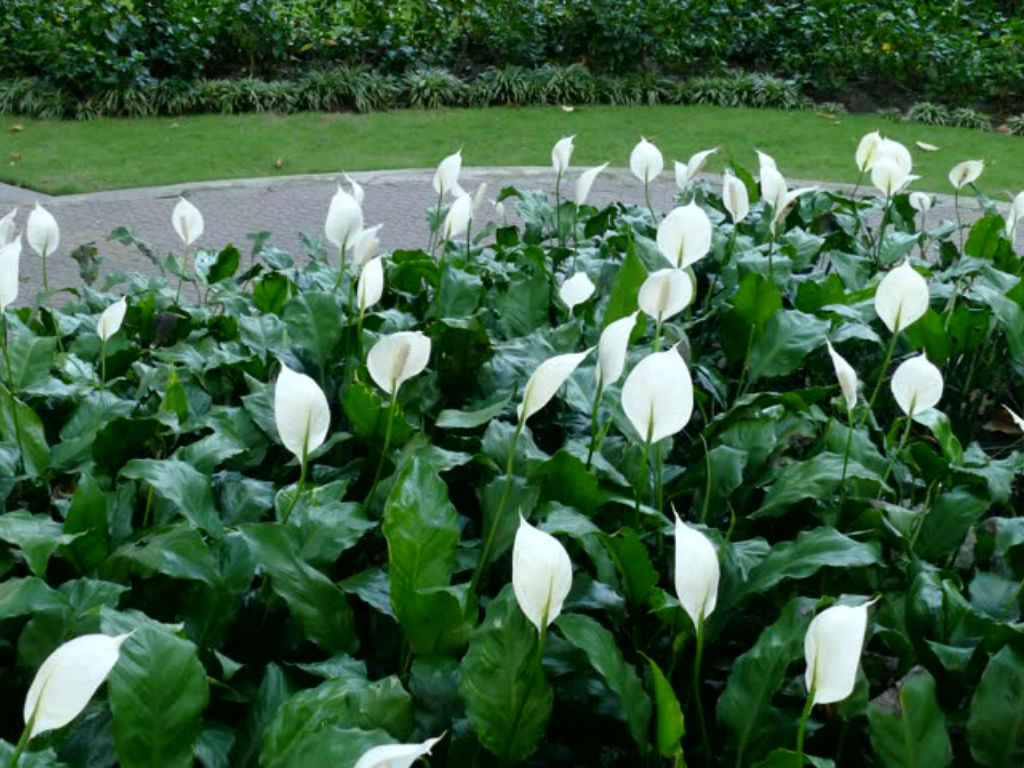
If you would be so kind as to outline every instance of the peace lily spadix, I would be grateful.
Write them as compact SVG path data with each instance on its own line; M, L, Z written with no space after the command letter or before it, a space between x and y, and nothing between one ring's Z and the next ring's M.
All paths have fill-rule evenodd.
M343 268L349 244L359 233L363 228L363 213L360 205L354 196L338 185L337 189L330 202L325 224L325 234L329 242L340 251L341 264Z
M869 602L857 607L837 605L824 610L812 620L805 635L804 646L806 666L805 683L809 692L813 692L812 704L829 704L844 700L853 692L867 625L867 608L874 603Z
M880 282L876 290L874 301L876 313L890 331L896 333L908 327L922 317L928 309L930 299L927 281L905 260L901 265L890 271Z
M949 171L948 178L952 186L959 191L965 186L973 183L980 177L984 170L984 161L978 160L968 160L957 164Z
M702 208L692 201L687 205L675 208L662 220L657 229L657 246L664 257L677 269L682 269L698 261L706 256L711 247L712 226L709 218Z
M307 456L323 444L330 426L330 410L325 394L312 378L304 374L294 371L283 363L275 384L274 393L274 418L281 442L304 466Z
M855 155L855 162L858 169L862 174L869 171L877 149L882 140L880 133L876 130L865 135L860 139Z
M450 207L444 221L442 230L445 240L451 240L457 238L468 230L473 211L472 204L472 198L466 192L457 197Z
M709 157L717 152L718 148L716 147L711 149L700 151L692 155L685 164L676 161L674 165L676 183L679 191L685 191L704 167Z
M440 198L447 194L458 195L465 194L458 182L462 164L461 149L455 153L444 158L437 167L432 180L433 188Z
M571 314L574 306L585 302L594 294L595 286L585 272L577 272L563 283L559 290L559 297L566 306Z
M584 171L577 179L575 189L575 202L578 207L584 205L589 195L595 180L600 173L607 168L608 164L607 162L599 166Z
M171 218L172 226L186 248L190 246L204 233L204 219L198 208L184 198L180 198L173 210Z
M722 197L724 206L728 212L734 224L736 224L745 219L749 212L749 195L745 184L732 173L725 173L723 177Z
M572 564L569 556L563 545L553 536L536 528L520 516L520 523L514 540L512 560L512 579L513 589L517 602L527 619L542 633L559 615L572 584Z
M431 738L419 744L391 744L374 747L365 752L356 762L354 768L409 768L423 756L429 755L434 745L443 738L443 734L441 737Z
M891 389L894 397L903 412L912 419L935 407L942 397L944 383L940 370L928 360L924 353L904 361L896 370L891 381Z
M0 247L6 246L15 240L16 235L15 220L17 209L15 208L0 219Z
M659 325L682 311L690 304L694 295L692 279L684 270L667 268L651 273L641 286L638 297L638 305L642 311L656 321Z
M357 299L361 315L378 303L382 297L384 286L384 274L381 256L370 260L363 265L359 278L357 288Z
M624 412L641 439L652 444L681 431L689 421L693 411L693 386L689 370L676 348L672 347L665 351L649 354L636 365L627 377L622 389L621 399Z
M1024 191L1021 191L1014 199L1006 218L1006 231L1008 239L1013 243L1015 237L1018 224L1024 217Z
M26 228L26 239L29 245L41 258L44 290L48 290L47 257L52 254L58 249L60 241L60 234L58 225L54 217L37 202L28 218Z
M17 299L19 287L19 265L22 246L21 239L17 238L13 241L0 247L0 314ZM0 339L1 343L5 339Z
M420 331L401 331L380 338L371 349L367 359L367 367L374 382L388 395L395 396L403 383L423 371L429 361L431 349L431 339Z
M101 634L88 634L77 637L61 645L46 658L38 670L30 686L24 702L23 713L27 734L25 742L38 735L65 726L84 710L92 697L117 663L121 646L131 633L112 637Z
M720 574L719 560L714 545L703 533L682 521L677 515L675 519L675 586L677 597L696 629L701 629L704 621L713 611L716 605Z
M593 347L582 352L557 355L549 358L541 363L527 381L522 401L517 408L517 416L521 425L546 405L585 358L589 355Z
M853 368L833 347L830 341L826 339L827 350L831 359L836 377L848 411L852 411L856 405L858 397L858 388L859 384L857 374Z
M553 147L551 153L552 166L556 174L559 178L568 170L571 158L574 148L573 143L574 135L560 139Z

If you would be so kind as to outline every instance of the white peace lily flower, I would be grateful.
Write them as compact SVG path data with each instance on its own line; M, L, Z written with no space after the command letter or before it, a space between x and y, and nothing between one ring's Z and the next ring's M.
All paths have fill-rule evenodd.
M60 241L60 234L58 225L54 217L37 202L28 218L26 228L26 239L33 250L40 255L51 255L58 249Z
M642 137L640 141L631 151L630 160L630 168L635 177L646 184L654 180L664 170L664 162L662 154L656 146Z
M173 228L185 246L191 246L203 233L205 226L203 217L198 208L184 198L180 198L173 210L171 218Z
M584 205L589 195L596 177L608 166L607 162L599 166L586 170L577 178L575 190L575 202L578 207Z
M60 728L68 724L83 711L98 688L105 680L118 661L121 646L131 633L117 636L90 634L79 636L61 645L46 658L36 673L25 698L23 714L26 724L31 723L29 734L30 739L42 733Z
M102 312L97 325L97 334L101 340L106 341L120 330L125 316L127 307L126 302L126 297L122 296L120 299L109 306Z
M391 744L374 747L365 752L356 762L354 768L410 768L420 758L430 753L434 745L443 738L443 734L441 737L431 738L419 744Z
M352 251L353 255L352 262L359 269L376 256L380 248L380 242L378 234L383 225L379 224L372 227L361 229L349 242L348 246Z
M968 160L957 164L949 172L948 178L952 186L959 191L966 185L974 183L984 171L984 161L980 160Z
M624 370L629 339L635 325L639 311L635 311L629 315L612 322L601 333L598 346L598 364L595 369L595 376L600 387L606 387L618 381Z
M0 247L6 246L15 240L16 235L15 224L15 219L17 212L17 208L14 208L7 214L0 219Z
M527 382L522 401L517 408L517 417L522 424L547 404L570 376L593 349L593 346L583 352L558 355L548 358L539 365Z
M880 134L877 130L864 135L861 139L858 145L855 155L856 166L861 173L867 172L870 168L876 151L882 139Z
M897 193L909 183L910 177L895 160L889 157L877 158L871 167L871 180L873 185L888 199Z
M363 213L360 205L354 196L347 192L339 185L329 204L329 208L325 222L325 233L328 241L338 249L344 248L348 249L349 245L363 228Z
M758 159L759 169L759 175L763 175L766 169L777 170L777 164L774 158L770 155L759 150L755 150Z
M830 341L826 339L827 349L833 364L835 374L848 410L852 411L856 405L858 397L858 378L854 369L833 347Z
M732 173L725 173L723 177L722 197L724 206L729 213L735 225L745 219L749 212L749 195L745 184Z
M488 187L486 182L481 182L478 186L473 196L471 216L477 212L485 200Z
M461 149L455 153L446 157L439 163L432 180L433 189L440 197L450 193L454 195L462 195L463 191L458 182L462 164Z
M493 206L494 208L495 216L501 220L505 226L508 222L505 207L503 201L492 201Z
M783 219L791 205L801 196L818 191L818 186L801 188L791 191L787 189L787 183L784 177L773 167L765 165L761 170L761 177L762 199L772 207L773 215L771 224L773 231L777 223Z
M682 430L691 418L693 407L693 386L690 371L674 346L667 351L652 353L641 360L628 375L622 389L621 400L624 412L641 438L653 444Z
M928 309L930 300L928 283L906 260L901 265L890 271L880 282L876 290L874 301L876 313L890 331L896 333L908 327L922 317Z
M350 194L356 201L359 206L362 206L365 198L365 191L363 187L349 176L346 172L344 175L345 180L350 184Z
M450 207L444 221L442 229L445 239L450 240L457 238L468 230L473 212L473 200L468 194L464 193L457 197Z
M559 290L559 297L571 312L576 305L586 302L594 294L595 286L585 272L577 272L563 283Z
M13 241L0 247L0 312L2 312L17 299L19 287L19 265L22 246L20 236Z
M912 159L910 153L906 146L896 141L887 138L883 138L878 142L873 155L871 166L885 158L893 161L902 171L904 175L909 176L913 170Z
M920 355L906 360L896 369L891 381L891 391L901 409L909 417L913 418L935 407L940 400L943 392L943 379L940 370L928 360L924 353Z
M553 536L536 528L520 516L520 524L516 534L513 547L512 580L514 594L521 609L531 623L540 631L549 625L559 616L572 584L572 564L569 556L563 545Z
M364 264L361 270L357 285L357 295L360 312L365 312L377 304L382 297L384 288L384 274L381 256L371 259Z
M301 462L325 441L330 424L330 410L325 394L314 380L306 375L292 370L282 362L282 367L275 384L274 395L274 410L275 422L282 444Z
M1007 216L1006 223L1006 231L1008 238L1012 243L1015 237L1018 224L1024 217L1024 190L1015 197Z
M926 193L918 191L914 191L909 196L909 202L912 208L921 213L926 213L932 206L933 202L931 196Z
M574 135L560 139L553 147L551 153L552 166L557 175L562 176L568 170L574 147L573 143Z
M1020 415L1016 413L1005 404L1003 406L1010 416L1012 420L1021 432L1024 433L1024 419Z
M873 602L856 607L837 605L824 610L812 620L805 635L804 646L806 664L805 683L809 691L814 690L814 704L828 704L844 700L853 692L867 625L867 609Z
M674 167L677 186L680 191L685 191L688 186L693 182L696 176L703 168L709 157L718 152L718 147L701 151L696 153L689 158L686 165L676 161Z
M389 395L395 396L401 385L424 370L429 360L431 349L431 339L420 331L402 331L385 336L378 340L368 354L367 365L371 377L378 386Z
M692 201L687 205L675 208L661 220L657 230L657 244L663 256L675 267L679 269L687 267L705 257L710 250L712 235L712 225L705 211Z
M694 287L692 279L681 269L667 268L651 273L641 286L638 297L638 304L641 310L657 322L664 322L679 313L691 303L694 295Z
M720 567L717 552L712 542L700 531L684 523L677 515L675 521L675 589L680 603L690 618L695 628L712 613L716 605L720 574Z

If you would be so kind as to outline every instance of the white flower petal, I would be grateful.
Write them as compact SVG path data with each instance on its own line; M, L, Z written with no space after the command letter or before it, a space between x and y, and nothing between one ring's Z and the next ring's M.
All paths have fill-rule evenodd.
M568 170L571 158L574 148L573 143L574 135L560 139L553 147L551 154L552 165L554 170L559 176L563 175Z
M431 339L420 331L402 331L385 336L378 340L368 354L367 365L370 374L376 384L388 394L393 396L404 382L422 372L428 363L431 350Z
M854 369L832 346L830 341L826 339L827 349L833 364L835 374L845 401L848 410L852 410L856 405L858 397L858 378Z
M805 636L804 647L806 665L805 682L808 690L815 689L814 704L825 704L837 702L846 698L853 692L866 630L868 603L858 607L837 605L829 608L819 614L812 620Z
M352 251L352 264L359 269L378 254L380 247L378 233L383 225L379 224L369 228L363 228L348 241L348 246Z
M940 370L928 360L924 353L905 361L896 369L891 381L891 391L902 411L908 416L913 418L935 407L942 397L944 383Z
M638 297L638 305L642 311L656 321L664 322L685 309L692 301L694 294L693 280L681 269L667 268L651 273L641 286Z
M858 170L865 173L870 167L878 146L882 139L879 131L873 131L862 137L859 143L855 155L855 160Z
M921 213L926 213L932 206L932 197L926 193L918 191L914 191L909 196L909 202L912 208Z
M749 212L749 195L745 184L732 173L726 173L723 177L722 197L724 206L729 213L734 224L744 220Z
M547 404L593 348L583 352L558 355L548 358L539 365L526 383L523 399L517 409L517 416L523 423Z
M20 236L13 241L0 247L0 313L17 299L19 287L19 267L22 245Z
M26 227L26 239L31 248L38 254L52 255L58 249L60 241L60 234L58 225L54 217L43 207L37 203L29 215Z
M410 768L419 758L429 754L434 746L443 736L429 739L419 744L391 744L374 747L364 753L356 762L354 768Z
M15 223L15 219L17 212L17 208L15 208L0 219L0 247L3 247L13 242L16 238Z
M893 158L887 156L874 159L871 170L871 182L887 199L891 197L902 189L909 182L909 176Z
M1012 420L1021 432L1024 433L1024 419L1020 415L1016 413L1005 404L1003 406L1010 416Z
M361 207L356 198L344 190L339 185L330 202L325 224L325 234L329 242L340 250L343 246L347 250L351 242L363 228L363 215Z
M364 312L376 305L382 297L384 288L384 271L381 257L376 257L365 263L361 270L357 286L358 303L360 311Z
M521 517L513 547L512 581L514 594L521 609L528 619L538 630L554 621L561 612L564 601L570 591L572 582L572 564L569 556L563 545L553 536L534 527Z
M874 301L876 313L891 332L898 332L908 327L922 317L928 309L930 298L927 281L904 260L904 263L889 272L880 282L876 290Z
M635 177L646 184L652 181L664 170L664 163L662 154L656 146L642 137L640 141L631 151L630 160L630 168Z
M126 313L127 306L126 301L126 297L122 296L120 299L109 306L102 312L97 325L97 334L101 340L106 341L120 330Z
M772 207L775 221L779 218L786 205L787 184L785 178L773 167L766 166L761 169L760 183L761 187L761 193L763 202Z
M191 246L203 233L205 225L202 214L194 205L184 198L180 198L172 212L172 226L185 246Z
M593 294L596 287L585 272L577 272L563 283L559 290L559 297L571 312L576 305L586 302Z
M963 187L976 181L980 176L984 170L984 162L980 160L968 160L957 164L949 171L948 178L951 184L958 190L962 189Z
M657 232L657 244L663 256L676 268L684 268L704 258L710 250L712 235L712 226L709 218L702 208L692 201L689 205L675 208L661 220Z
M362 206L365 198L365 193L364 188L346 173L344 176L345 180L350 184L350 193L360 207Z
M446 157L439 163L432 180L433 189L439 195L463 193L459 186L458 181L462 166L461 149L455 153Z
M601 333L598 346L598 364L595 369L595 375L600 386L605 387L612 385L621 377L624 369L629 339L635 325L638 312L633 313L610 323Z
M712 613L716 605L720 574L720 567L717 552L713 544L702 532L686 524L677 515L675 523L675 588L680 603L690 618L695 628Z
M473 212L473 202L471 197L464 193L457 197L451 205L444 220L442 231L446 240L451 240L459 237L468 230Z
M1008 238L1012 243L1015 237L1017 226L1020 220L1024 218L1024 190L1015 197L1007 216L1006 223L1006 231Z
M649 440L655 443L682 430L689 421L693 411L693 385L689 370L676 348L672 347L667 351L652 353L639 362L628 375L622 389L621 400L625 414L642 440Z
M878 162L883 158L887 158L895 163L902 171L904 175L909 175L912 171L912 159L909 151L906 146L896 141L884 137L877 145L872 160L871 166Z
M777 164L774 158L770 155L759 150L755 150L758 158L759 168L759 175L763 175L766 169L777 170Z
M274 395L274 407L275 423L282 443L301 463L304 452L307 456L323 444L330 426L330 409L325 395L317 383L307 375L292 370L283 364L275 384Z
M696 176L703 168L709 157L717 152L718 148L714 148L700 151L692 155L680 172L680 164L676 162L676 182L680 190L685 190L694 180ZM682 178L679 176L682 172Z
M576 182L575 193L575 202L578 207L584 205L589 195L596 177L608 166L608 162L583 172L578 178Z

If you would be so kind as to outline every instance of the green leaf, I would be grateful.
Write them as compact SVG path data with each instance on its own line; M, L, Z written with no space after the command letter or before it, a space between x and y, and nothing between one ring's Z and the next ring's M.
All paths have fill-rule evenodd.
M193 764L193 748L200 734L202 714L209 700L209 688L205 671L198 658L196 645L167 632L153 623L132 618L127 615L104 611L102 622L104 632L111 634L133 632L122 645L119 659L108 680L109 699L114 721L114 735L119 764L125 768L190 768Z
M57 754L51 747L43 750L34 749L24 752L20 755L16 764L16 768L67 768L67 763L59 762ZM0 763L8 767L15 754L15 746L0 739Z
M761 506L750 516L754 519L764 517L776 517L785 513L793 504L806 499L825 499L838 489L842 476L844 459L843 455L827 452L822 452L810 459L789 464L778 476L768 490ZM875 489L881 484L881 477L850 457L846 467L846 483L858 480L870 482Z
M69 544L74 540L74 536L63 534L61 526L47 515L34 515L20 510L0 515L0 540L20 548L32 573L41 577L45 577L48 562L57 547Z
M153 460L149 459L136 459L127 463L121 471L121 477L147 482L172 513L180 513L193 525L216 537L222 536L224 532L213 494L210 478L183 461L172 459Z
M435 423L437 427L451 429L470 429L478 427L501 415L514 393L510 391L503 395L490 404L477 407L473 410L454 410L448 409L441 411Z
M342 310L332 294L305 291L290 299L284 307L282 317L290 339L295 346L306 351L321 370L325 370L337 357L336 350L341 340L343 326L340 320Z
M947 557L958 549L970 530L990 507L990 501L974 493L967 488L959 486L950 489L939 495L921 522L915 549L920 556L932 562Z
M672 686L659 667L652 659L648 658L654 687L656 710L656 735L658 752L662 757L671 758L682 753L681 740L685 733L685 722L681 707Z
M650 748L648 731L651 714L651 702L635 669L627 663L616 643L614 636L597 621L587 616L576 614L563 614L556 622L566 639L586 654L591 664L602 676L606 684L619 698L622 715L642 754L647 754Z
M253 288L253 299L257 309L267 314L280 315L287 301L292 288L291 282L286 275L280 272L270 272L256 282Z
M7 442L17 445L19 430L23 461L26 470L30 476L38 476L46 472L49 466L50 450L45 435L43 423L38 414L27 405L11 395L6 386L0 384L0 431ZM15 419L17 417L17 430Z
M543 273L539 271L530 277L513 280L506 291L492 294L493 308L498 319L499 327L507 338L525 336L541 326L549 326L548 313L551 300L549 282Z
M9 343L10 364L13 375L14 393L23 393L46 383L50 378L56 355L56 338L51 336L36 336L30 333L16 333L11 336Z
M469 599L466 587L447 589L454 569L460 530L456 510L449 500L447 487L433 466L414 458L399 473L385 506L382 530L388 543L391 604L411 646L418 653L448 653L465 645L476 619L476 602Z
M617 532L614 536L602 535L603 540L623 578L623 584L627 598L631 604L638 606L646 605L652 591L658 580L658 574L652 564L646 547L632 528L626 527Z
M775 283L756 273L750 273L741 280L732 301L732 310L723 316L721 338L724 349L730 360L742 360L746 353L748 341L756 338L762 333L766 323L782 306L781 296Z
M618 270L601 323L602 330L612 322L628 315L637 310L639 289L648 275L642 261L636 253L634 248L629 248Z
M315 488L300 495L288 518L287 525L298 533L294 538L300 543L299 555L302 560L317 565L328 565L336 562L343 552L355 545L365 534L376 527L377 523L368 519L362 505L355 502L342 502L348 483L344 481L335 481ZM289 504L297 488L293 486L277 495L278 519L284 514L283 506Z
M198 581L212 586L218 581L217 564L201 534L196 530L180 524L166 529L150 529L144 538L125 544L112 555L113 562L121 561L133 565L145 575L157 572L172 578Z
M991 658L972 697L967 725L967 738L972 756L978 764L987 768L1019 768L1024 762L1024 707L1020 706L1024 698L1024 654L1007 645Z
M749 364L751 381L763 378L787 375L802 367L808 354L823 346L830 322L796 310L784 310L774 314L766 322L763 331L751 349Z
M42 579L33 577L0 580L0 621L14 617L45 612L62 612L67 606L65 599L55 590L49 587Z
M521 477L514 475L510 478L499 476L481 489L482 529L485 533L493 530L489 562L496 560L512 545L519 523L520 515L528 519L536 506L539 498L539 489ZM501 499L506 493L506 484L508 484L507 498L502 508Z
M807 598L795 598L786 605L777 621L762 631L754 646L733 661L725 689L718 702L717 718L733 733L737 765L746 765L752 756L763 755L770 749L793 738L792 728L793 718L772 706L773 696L786 678L787 670L791 663L802 656L804 636L812 618L815 601Z
M328 651L353 651L358 643L352 610L344 593L324 575L301 560L296 552L296 546L285 525L277 523L240 525L242 534L260 565L270 577L273 590L284 599L291 612L303 627L311 640Z
M240 254L237 248L230 243L224 248L215 254L211 251L201 251L196 255L195 266L196 272L205 283L214 284L234 275L240 264Z
M256 765L262 744L263 735L283 702L290 696L288 681L279 665L270 662L266 667L263 678L249 707L235 743L233 752L234 764L242 766Z
M545 676L537 651L538 633L519 608L510 585L506 585L496 598L488 605L484 621L474 633L462 663L460 688L466 707L466 712L481 744L497 756L511 762L520 762L534 753L545 734L553 705L553 692Z
M867 712L872 747L884 768L944 768L952 762L952 750L945 723L945 717L937 702L935 680L923 667L915 667L895 688L888 690L872 701Z

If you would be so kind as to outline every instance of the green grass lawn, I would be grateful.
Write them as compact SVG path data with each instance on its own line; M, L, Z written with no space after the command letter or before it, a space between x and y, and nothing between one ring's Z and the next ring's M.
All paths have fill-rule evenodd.
M642 134L654 140L663 150L669 172L673 159L685 160L693 151L718 145L724 149L708 164L708 170L719 171L731 157L748 168L755 167L754 147L773 154L787 177L852 182L857 178L853 155L859 137L875 128L909 146L915 158L915 172L923 176L914 188L938 192L952 192L945 175L957 161L981 157L987 166L979 186L993 197L1024 188L1024 138L970 130L888 122L872 115L843 116L833 121L805 112L699 107L662 106L658 107L580 107L570 114L557 107L425 111L409 110L375 114L215 115L144 119L99 119L87 122L39 121L0 115L4 148L21 158L2 164L0 180L48 193L84 192L191 181L322 172L429 167L461 145L466 166L548 165L551 145L564 134L577 134L574 168L609 161L615 166L627 166L630 149ZM939 152L924 152L914 145L919 140L941 147ZM7 132L16 122L24 126L22 132ZM281 170L273 165L279 156L284 161Z

